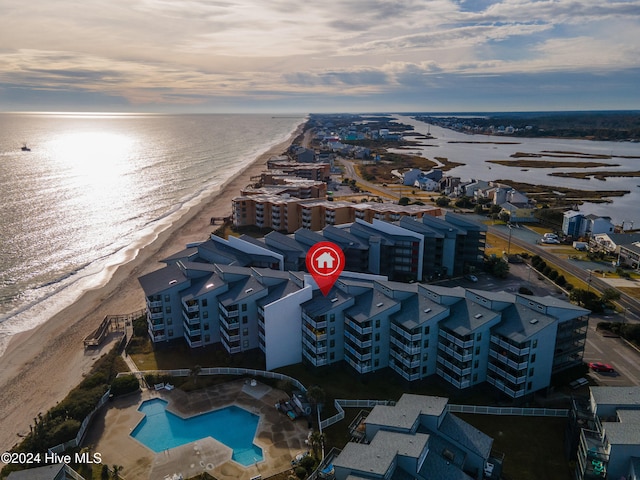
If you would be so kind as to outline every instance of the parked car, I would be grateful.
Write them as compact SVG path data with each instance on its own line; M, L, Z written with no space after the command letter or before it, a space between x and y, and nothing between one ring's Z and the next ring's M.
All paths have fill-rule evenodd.
M615 371L613 367L611 365L599 362L591 362L590 361L589 366L593 371L598 372L613 372Z
M468 274L464 276L464 278L470 281L475 283L478 282L478 278L474 275L470 274Z

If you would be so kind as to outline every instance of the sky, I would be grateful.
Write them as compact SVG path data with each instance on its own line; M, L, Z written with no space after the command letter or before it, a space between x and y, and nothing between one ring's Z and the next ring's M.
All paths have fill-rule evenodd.
M192 113L248 113L427 112L581 110L640 110L640 0L308 0L2 0L0 7L0 111L94 111Z

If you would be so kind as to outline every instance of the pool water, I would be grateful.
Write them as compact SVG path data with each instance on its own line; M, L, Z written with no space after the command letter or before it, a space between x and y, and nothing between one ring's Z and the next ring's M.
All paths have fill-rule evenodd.
M167 402L161 399L154 399L143 402L138 410L146 415L135 428L130 435L157 453L207 437L211 437L233 449L232 459L244 466L249 466L263 460L262 449L253 443L259 419L256 415L236 406L231 406L184 419L166 410Z

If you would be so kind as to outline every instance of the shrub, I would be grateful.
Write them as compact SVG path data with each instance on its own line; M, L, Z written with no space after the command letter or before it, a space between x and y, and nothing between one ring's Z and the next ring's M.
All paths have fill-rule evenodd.
M556 284L562 287L567 283L565 278L563 275L559 275L555 280Z
M115 378L111 384L111 393L115 396L121 395L133 392L139 390L139 383L137 378L133 375L125 375Z
M518 291L518 293L526 295L533 295L533 293L529 288L522 286L521 286Z
M552 281L556 281L559 275L557 271L554 269L552 269L549 273L549 277Z
M302 480L307 477L307 472L305 468L301 466L297 466L295 470L295 475L301 480Z

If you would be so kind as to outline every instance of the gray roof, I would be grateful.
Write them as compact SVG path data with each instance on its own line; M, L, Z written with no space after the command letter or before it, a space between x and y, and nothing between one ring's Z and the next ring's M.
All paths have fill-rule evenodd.
M223 294L218 297L219 302L225 307L234 304L240 303L245 299L265 290L267 289L253 276L249 276L245 279L235 282L228 292Z
M171 287L173 287L178 284L185 284L188 280L183 271L175 264L170 264L170 265L145 275L138 278L140 284L146 296L149 296L161 293Z
M56 465L51 465L24 470L10 473L7 478L7 480L54 480L64 467L64 464L58 464ZM61 478L67 478L66 476Z
M400 429L411 430L420 415L439 416L443 413L448 402L448 398L428 396L404 394L394 406L376 405L368 416L365 423L367 424Z
M392 320L401 325L409 331L428 321L434 317L443 313L447 308L421 295L414 295L402 301L402 306L399 312L392 315Z
M461 470L460 467L441 456L442 452L435 452L431 446L422 468L419 472L421 478L430 479L457 480L474 480Z
M268 305L279 299L283 298L292 293L299 290L299 287L291 281L287 280L278 284L268 287L269 292L268 295L262 298L257 302L259 306L263 306Z
M488 458L490 454L493 443L493 439L471 425L450 413L447 413L440 425L439 431L444 437L453 441L484 458Z
M388 297L381 292L373 288L370 289L370 290L356 297L356 303L345 311L352 319L358 322L363 322L371 319L371 318L399 305L399 302L393 299Z
M479 328L486 324L495 320L500 317L500 314L493 311L492 310L472 301L466 299L463 301L457 302L450 307L450 313L449 317L441 322L443 326L457 334L463 336L473 333Z
M310 316L312 318L326 313L343 305L348 302L353 302L353 297L334 287L330 291L326 297L318 290L313 293L313 298L303 303L302 308L303 312Z
M343 249L354 248L365 250L369 248L368 244L363 243L360 238L352 234L344 228L339 228L330 225L323 228L323 235L326 239L335 243Z
M640 445L640 438L638 431L640 428L640 410L623 410L616 410L620 421L618 422L603 422L602 426L607 439L611 444Z
M544 306L561 308L583 312L584 314L588 314L591 312L584 308L558 298L548 295L543 297L539 296L523 295L519 293L519 296L529 299Z
M616 405L622 407L631 407L640 409L640 386L626 387L593 386L590 389L592 395L597 405Z
M526 341L539 332L550 325L554 324L557 321L552 317L548 316L519 304L515 304L508 307L502 311L502 319L500 323L493 328L492 332L496 333L515 342L522 343Z
M406 216L401 217L397 224L402 227L417 233L420 233L430 238L444 238L443 233L415 219L405 215Z
M382 476L388 471L397 455L418 458L427 445L430 435L423 434L407 435L402 433L386 431L379 431L369 445L365 444L348 443L333 463L335 467L342 467L356 472L361 472L367 475L378 475Z

